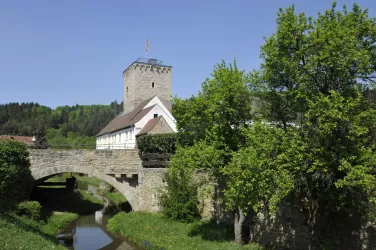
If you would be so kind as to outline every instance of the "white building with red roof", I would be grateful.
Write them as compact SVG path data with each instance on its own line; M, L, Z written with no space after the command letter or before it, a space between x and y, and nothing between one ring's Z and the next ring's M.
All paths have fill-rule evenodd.
M149 134L177 132L175 118L171 115L172 81L172 67L163 65L162 62L155 59L139 59L134 62L123 72L124 88L124 111L118 115L106 126L97 134L96 149L131 149L136 147L136 137L142 135Z

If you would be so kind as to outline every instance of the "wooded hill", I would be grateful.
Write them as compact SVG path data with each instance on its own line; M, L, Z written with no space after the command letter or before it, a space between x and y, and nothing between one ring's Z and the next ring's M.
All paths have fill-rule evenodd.
M123 111L123 104L115 101L108 105L88 105L60 106L54 109L35 103L12 103L0 105L0 135L16 135L31 136L37 131L41 121L45 121L47 132L47 143L52 145L69 146L90 145L95 146L95 135L119 113Z

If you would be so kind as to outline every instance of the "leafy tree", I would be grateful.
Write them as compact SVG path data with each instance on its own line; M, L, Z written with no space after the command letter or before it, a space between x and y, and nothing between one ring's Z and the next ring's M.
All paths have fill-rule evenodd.
M39 124L39 128L38 129L35 133L35 143L37 148L43 148L45 145L47 140L46 137L46 125L44 120L41 120Z
M361 10L359 6L354 4L352 11L348 11L345 6L342 11L337 11L335 2L331 9L319 14L317 18L306 17L304 13L295 14L294 6L278 12L276 33L269 37L261 48L261 57L264 61L261 65L260 70L253 72L251 88L258 92L263 101L260 110L266 120L278 123L286 127L288 123L299 123L300 114L308 108L306 98L319 93L328 95L332 89L345 96L354 96L354 87L362 91L376 81L376 49L374 45L376 41L376 32L375 19L368 17L368 10Z
M321 94L309 102L309 108L304 117L305 122L300 129L295 131L295 136L291 138L290 145L284 152L285 159L281 162L289 169L295 185L296 194L300 201L301 206L306 215L308 225L311 231L311 249L319 249L323 243L328 229L335 215L341 213L349 216L355 214L366 215L370 208L375 205L376 178L375 174L376 152L375 142L376 120L376 109L371 109L360 93L355 98L346 98L332 90L328 96Z
M173 108L173 113L177 121L177 126L180 132L187 135L187 137L197 141L205 139L219 142L230 150L237 150L242 140L240 128L248 124L251 119L251 96L247 86L248 79L245 73L237 68L236 63L227 65L223 61L221 64L217 64L211 78L206 79L202 85L202 89L197 96L184 100L175 98Z
M219 167L223 162L223 152L216 149L214 146L208 145L203 141L201 141L190 147L178 147L175 155L172 159L169 166L169 170L166 176L167 185L167 192L162 195L161 199L161 203L164 213L170 218L187 222L200 218L198 206L199 204L198 197L198 181L195 177L196 171L205 170L211 172L215 166Z
M242 229L246 214L263 211L267 208L274 212L276 211L276 206L293 188L293 184L288 169L278 161L278 157L283 151L285 137L283 131L277 128L256 123L253 127L245 130L247 145L237 152L234 152L232 160L230 164L222 168L221 171L226 177L226 188L224 192L226 204L230 211L235 211L234 229L235 231L235 240L237 244L243 244L243 234Z
M250 87L260 98L259 112L265 120L284 128L286 135L290 137L286 146L277 158L280 164L289 171L302 209L305 213L310 230L310 249L321 249L330 220L334 214L342 213L346 214L365 213L374 200L375 188L375 110L371 100L365 98L367 92L376 79L376 20L369 17L367 10L362 10L355 4L350 12L344 7L340 12L334 3L331 9L319 14L317 18L307 17L303 13L296 15L292 6L278 13L276 33L267 39L265 44L261 49L262 64L260 70L252 73Z
M175 98L173 108L173 113L177 121L177 126L180 132L185 139L186 143L186 147L182 149L185 153L178 153L174 156L173 161L176 166L182 166L186 169L197 169L204 170L212 174L216 179L218 183L218 187L222 188L228 183L226 178L233 177L230 173L225 171L227 165L231 162L232 154L240 149L245 142L245 137L241 129L249 127L252 117L252 97L247 85L249 79L245 73L237 68L236 63L228 66L223 62L215 67L212 77L207 79L202 85L202 90L197 95L185 100ZM238 209L238 203L227 206L237 215L242 208ZM237 233L238 224L242 225L242 219L235 224L235 233ZM169 171L173 171L174 164L173 164Z
M27 147L24 143L13 141L0 141L0 209L8 209L12 207L19 202L23 200L28 199L31 191L33 180L30 169L29 170L30 163L28 158L28 154Z

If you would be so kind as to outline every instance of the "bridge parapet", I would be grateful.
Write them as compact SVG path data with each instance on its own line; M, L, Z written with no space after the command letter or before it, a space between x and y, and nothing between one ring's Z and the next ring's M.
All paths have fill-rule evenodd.
M65 171L67 167L69 168L82 169L82 172L87 173L91 173L98 172L108 174L137 174L142 168L142 162L139 156L137 149L111 150L75 150L31 149L29 151L30 155L31 169L34 178L37 180L45 176L44 170L48 171L50 168L51 174L58 172L59 168Z

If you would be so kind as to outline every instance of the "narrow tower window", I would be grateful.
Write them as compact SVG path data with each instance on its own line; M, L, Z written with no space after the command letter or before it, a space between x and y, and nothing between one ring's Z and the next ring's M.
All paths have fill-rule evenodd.
M155 85L153 81L152 83L152 88L154 88L154 84Z

